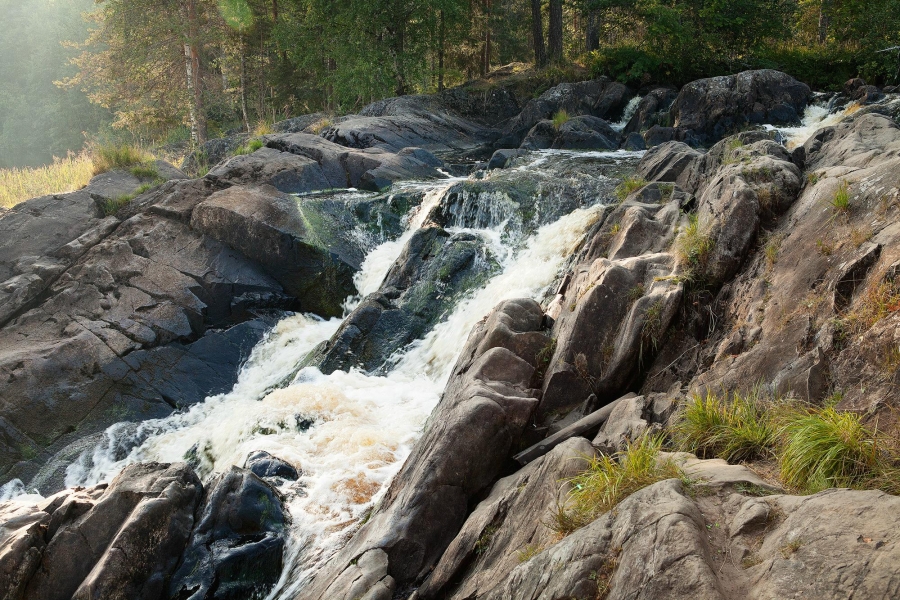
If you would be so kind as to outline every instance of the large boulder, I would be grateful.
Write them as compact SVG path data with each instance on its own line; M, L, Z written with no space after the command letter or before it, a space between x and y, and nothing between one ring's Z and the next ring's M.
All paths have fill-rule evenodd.
M636 109L623 130L623 134L640 133L656 125L665 126L669 125L669 116L668 112L677 95L677 90L667 87L660 87L652 89L642 97Z
M282 570L287 519L281 498L275 490L252 472L233 466L228 472L219 475L207 484L197 515L197 521L181 560L171 579L167 597L189 600L226 600L252 597L263 594L277 582Z
M356 188L378 191L391 187L392 182L407 179L423 179L444 177L436 168L444 164L428 151L413 142L396 147L388 145L341 145L314 135L302 133L268 135L263 138L265 146L250 154L233 157L215 167L207 176L211 180L231 184L254 183L271 185L285 193L302 193L339 188ZM351 120L333 127L350 127ZM418 130L410 124L413 132Z
M706 143L713 143L749 124L754 125L768 124L783 125L797 123L810 95L810 88L783 72L768 70L746 71L733 75L698 80L685 85L680 91L671 109L674 126L692 131Z
M193 527L194 515L202 488L195 474L184 465L163 465L151 463L128 466L105 490L101 488L91 492L64 492L44 502L39 508L48 515L44 549L32 546L41 553L40 564L28 580L20 595L10 596L11 600L97 599L160 598L165 592L165 585L175 568Z
M345 320L331 339L323 344L309 361L325 373L357 367L369 371L385 367L388 359L430 330L462 296L486 280L499 267L482 237L469 233L451 234L439 227L426 227L415 232L376 293L368 295Z
M582 115L568 120L557 128L550 120L541 121L531 129L520 147L527 150L548 149L546 148L575 150L614 150L619 147L621 140L621 135L602 119L588 115Z
M283 287L286 293L298 299L302 310L329 317L342 315L341 305L346 298L356 293L352 276L360 267L365 252L345 224L328 219L315 203L284 194L269 186L256 187L236 186L216 193L197 205L192 214L191 225L195 230L229 245L263 266Z
M541 121L551 119L556 112L564 110L570 117L589 115L609 120L619 117L633 94L623 85L603 77L596 80L576 83L563 83L548 90L539 97L527 103L520 114L509 121L504 130L504 137L497 142L504 147L518 147L531 129Z
M143 463L127 466L111 483L84 489L66 490L34 505L21 501L0 503L0 583L4 584L4 600L46 600L75 598L79 600L112 600L182 598L245 598L264 593L277 581L281 572L286 518L278 492L249 471L234 468L211 481L204 489L194 472L184 464Z

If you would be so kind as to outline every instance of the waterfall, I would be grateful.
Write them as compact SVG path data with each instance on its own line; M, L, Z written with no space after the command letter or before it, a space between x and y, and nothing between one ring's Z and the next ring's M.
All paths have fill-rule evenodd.
M440 395L469 332L501 300L520 297L540 298L553 284L601 212L617 181L611 176L633 166L641 154L618 152L542 152L526 160L527 170L498 171L495 183L510 186L528 177L534 178L524 189L542 203L564 207L565 214L536 210L529 228L522 228L515 203L505 202L502 211L492 206L495 195L474 193L451 198L463 179L406 183L398 186L421 194L422 203L405 217L406 231L397 239L383 242L370 250L354 280L361 296L375 291L413 233L441 206L447 209L445 227L452 233L464 231L480 236L501 267L480 289L470 290L426 336L407 347L390 362L394 366L384 375L367 374L356 369L325 375L313 367L296 372L297 364L338 329L342 321L300 314L284 317L254 349L231 392L209 398L183 412L138 424L120 423L107 429L102 443L68 467L66 485L91 485L112 479L126 464L143 461L176 462L188 459L204 480L234 465L242 466L247 454L261 449L293 464L301 473L299 480L281 485L292 520L282 577L269 598L292 598L321 563L340 547L378 501L412 449ZM360 296L346 301L348 311L358 304Z

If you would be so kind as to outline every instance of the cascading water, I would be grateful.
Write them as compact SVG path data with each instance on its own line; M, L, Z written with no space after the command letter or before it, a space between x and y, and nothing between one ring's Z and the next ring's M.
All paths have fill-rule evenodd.
M802 145L819 129L838 124L847 117L860 109L860 104L852 103L840 109L834 109L827 103L816 103L807 106L801 119L801 124L794 127L777 127L770 125L764 125L767 130L780 132L784 145L790 150Z
M341 546L384 491L409 454L441 392L471 328L501 300L518 297L542 297L598 217L616 182L611 176L632 167L641 153L586 152L582 153L544 151L526 158L519 170L498 171L481 181L465 180L476 189L465 198L466 214L478 216L472 221L451 211L445 229L478 234L501 266L483 286L466 294L436 327L393 359L385 375L376 376L355 369L324 375L316 368L307 368L294 375L298 363L339 328L341 321L299 314L285 317L253 351L231 392L210 398L185 412L135 425L124 423L108 428L105 441L68 468L66 485L89 485L110 479L127 464L142 461L176 462L188 459L203 478L244 462L248 454L261 449L295 465L301 473L299 480L281 485L292 519L283 576L269 598L292 598L322 561ZM402 184L423 194L422 204L407 217L407 229L398 239L382 243L370 251L354 281L362 295L375 291L411 236L463 180L459 179ZM508 200L497 210L498 191L476 191L484 184L512 185L528 173L535 179L525 187L535 202L526 219L516 212L517 203ZM559 218L542 205L569 207ZM357 298L347 300L348 311L359 303Z
M636 111L643 97L641 96L634 96L629 102L623 112L621 119L615 123L610 123L610 126L615 130L620 132L624 130L630 120Z
M252 352L231 392L212 397L186 411L139 424L121 423L107 429L104 442L72 464L67 471L66 485L89 485L110 479L127 464L140 461L175 462L189 460L203 478L243 462L250 453L261 449L293 464L301 473L299 480L281 484L292 519L284 570L269 598L292 599L319 565L344 543L376 503L409 454L446 383L454 363L472 327L505 298L544 296L600 214L600 207L617 182L611 176L630 170L643 153L540 151L525 156L510 168L489 174L483 180L455 178L434 182L407 182L398 187L420 194L421 204L407 216L404 234L371 248L354 280L362 297L375 291L416 230L438 211L442 211L443 226L452 232L464 230L480 236L501 267L477 289L469 290L432 330L394 357L383 375L368 374L355 369L325 375L313 367L295 371L311 351L337 331L342 321L300 314L283 318ZM807 108L801 127L779 129L791 145L801 143L819 127L840 121L852 108L834 114L816 105ZM13 495L24 490L12 482L0 489L0 494ZM620 124L623 128L640 101L634 98ZM360 302L358 297L346 301L348 314Z

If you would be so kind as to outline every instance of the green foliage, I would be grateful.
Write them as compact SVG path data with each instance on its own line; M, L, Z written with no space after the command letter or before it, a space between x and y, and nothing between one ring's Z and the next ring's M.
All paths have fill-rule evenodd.
M787 421L782 428L785 443L779 461L782 480L788 485L812 493L831 487L859 487L880 473L883 459L880 454L876 434L864 426L858 414L838 411L833 406L822 409L812 409Z
M616 187L614 192L616 196L620 201L624 201L630 194L642 188L648 184L646 180L642 178L634 176L628 176Z
M559 130L561 126L568 122L570 118L568 112L564 109L558 111L553 115L552 120L553 125L556 130Z
M699 217L695 214L691 214L686 228L676 240L675 245L675 252L679 263L683 269L683 278L690 282L701 283L705 280L708 257L713 248L713 243L708 231L699 221Z
M833 210L836 214L846 215L850 209L851 199L849 186L848 182L842 181L838 189L835 193L830 202Z
M630 494L664 479L682 478L683 474L675 464L667 460L660 460L659 454L663 441L662 437L645 435L626 446L625 450L614 456L602 455L589 459L587 469L570 480L569 509L559 509L559 514L550 526L560 533L566 534L591 522L602 514L609 511Z
M146 155L140 150L132 146L124 144L114 144L110 145L101 145L93 151L94 173L98 174L110 171L116 169L126 169L139 168L147 159ZM154 178L157 174L154 169ZM134 174L139 177L141 175Z
M253 139L247 142L249 143L243 145L236 148L233 154L237 156L250 154L258 150L264 146L264 141L257 139Z
M692 452L703 458L721 458L731 462L761 458L773 455L778 439L778 429L771 420L769 411L772 407L763 403L756 392L745 395L737 393L721 397L708 391L705 397L695 395L688 403L683 413L672 429L672 436L677 446L682 450Z

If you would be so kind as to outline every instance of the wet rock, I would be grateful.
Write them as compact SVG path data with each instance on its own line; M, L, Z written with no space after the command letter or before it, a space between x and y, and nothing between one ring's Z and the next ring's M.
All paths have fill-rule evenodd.
M363 591L353 587L360 575L351 562L376 548L386 552L388 564L384 570L399 585L422 579L438 560L466 519L469 500L491 484L518 441L536 403L529 386L534 373L537 353L546 345L546 336L539 331L544 317L539 305L528 299L503 302L487 319L476 327L463 349L438 408L429 420L423 437L390 487L379 508L348 544L317 576L303 594L309 598L351 598Z
M299 478L299 472L294 466L264 451L256 451L249 455L245 463L245 468L260 478L272 478L276 477L281 479L294 481Z
M60 599L158 597L162 595L166 581L174 570L194 523L194 511L200 498L201 486L193 472L183 465L165 465L150 463L126 467L96 500L74 498L64 500L51 514L51 522L56 528L43 551L40 566L29 581L22 598L47 600ZM58 512L61 523L53 524Z
M701 145L701 139L691 130L681 127L663 127L658 125L654 125L643 134L643 139L646 146L650 148L674 141L681 142L693 147Z
M504 137L500 142L518 147L531 129L541 121L551 119L556 112L564 109L570 117L589 115L604 119L613 120L620 115L631 97L629 90L623 85L604 77L596 80L577 83L564 83L548 90L539 97L527 103L519 115L510 120L504 130Z
M317 356L309 360L325 373L357 367L369 371L384 368L389 358L415 340L421 338L455 303L460 297L486 280L499 267L480 236L467 233L451 234L440 227L426 227L415 232L380 286L379 291L366 297L344 322L332 338L317 350Z
M675 127L690 130L706 143L713 143L748 124L796 124L810 96L810 88L784 73L772 70L745 71L735 75L715 77L693 81L682 88L671 109Z
M487 166L489 170L506 168L512 160L524 154L521 150L500 149L494 152Z
M622 150L631 151L640 151L648 149L646 143L643 137L639 133L633 132L628 134L627 134L622 143L621 148Z
M447 549L436 567L417 591L417 599L424 600L440 597L453 598L482 597L506 578L511 572L536 554L555 543L557 535L550 527L556 510L567 503L567 495L572 486L566 481L579 472L595 452L586 439L577 437L567 441L515 473L498 481L492 488L488 497L477 506Z
M303 310L328 317L342 314L341 304L346 297L355 293L352 277L362 261L363 251L349 233L336 227L328 228L329 222L318 214L315 206L310 206L302 200L282 194L270 187L245 187L241 186L215 193L194 209L191 221L192 227L210 237L228 244L265 267L268 272L283 285L286 292L300 301Z
M624 134L639 133L657 125L668 126L669 122L668 111L677 96L677 90L666 87L659 87L651 90L644 95L623 131Z
M555 149L582 150L614 150L618 148L621 141L621 134L613 129L605 120L588 115L584 115L570 119L559 128L558 134L554 140L551 147Z
M207 485L197 513L197 523L168 588L169 597L197 600L248 598L265 592L278 581L282 568L286 519L281 499L275 490L250 471L234 467L219 475Z

